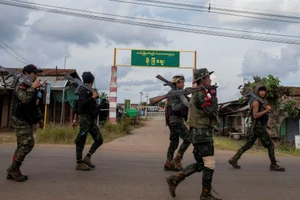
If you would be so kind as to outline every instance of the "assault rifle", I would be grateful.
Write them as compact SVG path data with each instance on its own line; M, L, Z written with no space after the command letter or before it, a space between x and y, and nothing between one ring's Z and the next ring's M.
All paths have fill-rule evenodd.
M250 99L248 103L251 105L254 100L257 100L265 106L266 106L268 102L257 95L252 91L249 91L247 95L247 97L251 98Z
M93 93L95 91L97 91L88 85L84 83L80 80L78 78L74 78L69 74L68 74L64 76L65 79L70 80L70 81L75 83L77 86L75 90L75 94L78 95L79 93L80 88L82 87Z
M151 105L157 104L159 102L167 98L174 96L187 95L193 93L194 91L198 91L204 89L204 88L215 92L214 96L215 94L216 96L216 90L217 86L216 85L201 87L194 88L190 87L188 87L184 89L175 89L173 84L169 81L164 78L160 75L158 75L155 77L165 82L164 86L170 86L172 89L165 95L158 96L150 98L149 101Z
M164 86L169 86L173 89L176 89L174 84L173 84L169 81L160 75L159 74L155 77L158 79L164 82L165 82Z
M12 89L15 88L18 82L21 82L28 86L31 86L34 81L31 77L27 76L22 73L19 72L15 70L7 69L1 66L0 67L0 74L2 77L4 89L6 89L6 86L8 86ZM12 83L8 83L5 81L11 77L13 77L13 81L10 82ZM7 77L4 77L5 76Z

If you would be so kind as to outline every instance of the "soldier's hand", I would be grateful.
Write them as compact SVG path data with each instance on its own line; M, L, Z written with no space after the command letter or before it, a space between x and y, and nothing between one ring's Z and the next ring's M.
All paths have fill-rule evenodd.
M270 107L272 106L267 105L266 107L266 111L269 112L270 112L272 108Z
M94 98L94 99L99 97L99 94L95 91L94 90L92 98Z
M44 126L44 121L42 120L40 120L39 123L40 128L43 128Z
M78 120L73 120L72 125L73 128L76 128L78 124L77 121Z
M32 85L33 88L38 88L44 83L42 83L38 80L36 79Z

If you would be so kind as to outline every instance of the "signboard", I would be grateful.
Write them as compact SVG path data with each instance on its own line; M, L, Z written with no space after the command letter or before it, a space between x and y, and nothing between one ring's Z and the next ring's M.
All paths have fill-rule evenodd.
M131 108L130 99L126 99L125 102L125 110L127 110Z
M44 97L44 104L50 104L50 99L51 85L50 83L45 83L45 88L44 92L45 96Z
M131 66L139 66L158 67L179 67L180 65L180 52L178 51L166 51L146 50L131 50Z

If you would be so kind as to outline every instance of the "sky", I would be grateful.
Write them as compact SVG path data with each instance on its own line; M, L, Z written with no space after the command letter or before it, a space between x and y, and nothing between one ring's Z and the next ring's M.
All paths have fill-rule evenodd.
M76 69L80 76L85 71L91 71L95 76L95 87L102 92L109 94L111 67L114 63L114 48L180 51L197 51L197 68L206 68L210 71L214 71L211 77L214 83L218 85L218 95L219 103L238 99L240 95L238 88L244 81L251 80L253 76L266 76L270 74L280 79L283 86L300 86L299 77L299 66L300 46L298 45L231 38L178 31L167 30L123 24L56 14L4 5L0 4L0 43L3 48L3 42L13 48L27 63L22 62L6 52L0 45L0 65L7 67L23 67L27 64L32 63L42 68L64 68L64 63L66 69ZM51 2L44 0L32 0L31 2L82 10L164 21L241 30L239 34L248 35L241 31L253 31L271 34L293 35L299 42L300 36L299 23L291 23L265 20L179 9L172 9L131 4L106 0L87 0L83 1L75 0L52 0ZM131 99L131 103L138 103L154 96L165 94L170 89L154 77L158 74L170 80L174 75L183 74L186 79L186 87L192 87L192 69L183 67L175 68L163 68L129 67L118 66L117 81L118 88L117 97L117 102L124 102L124 99ZM300 1L294 0L210 0L179 1L175 0L171 2L204 5L211 3L213 12L214 6L224 8L293 16L300 16ZM130 64L130 50L117 50L117 64ZM194 66L194 54L185 52L180 55L181 66ZM186 29L195 27L189 25Z

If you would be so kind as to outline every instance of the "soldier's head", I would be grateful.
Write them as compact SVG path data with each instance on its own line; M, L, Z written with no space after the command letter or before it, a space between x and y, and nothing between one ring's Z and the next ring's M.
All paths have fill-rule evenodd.
M209 72L207 69L208 68L201 68L194 71L194 79L193 83L197 83L198 87L199 85L203 86L207 86L211 85L211 81L210 76L214 71Z
M170 81L177 87L175 88L181 89L185 88L184 87L185 80L184 75L180 74L181 75L177 75L173 76L172 80Z
M30 64L26 66L25 66L22 71L23 74L29 76L35 80L36 80L38 73L40 73L44 70L40 69L38 69L35 65L31 64Z
M256 95L260 96L260 97L264 98L267 92L267 88L263 85L260 85L260 84L256 86L255 91Z
M94 78L95 79L92 73L90 72L83 72L82 76L83 82L88 84L92 86L94 82Z

